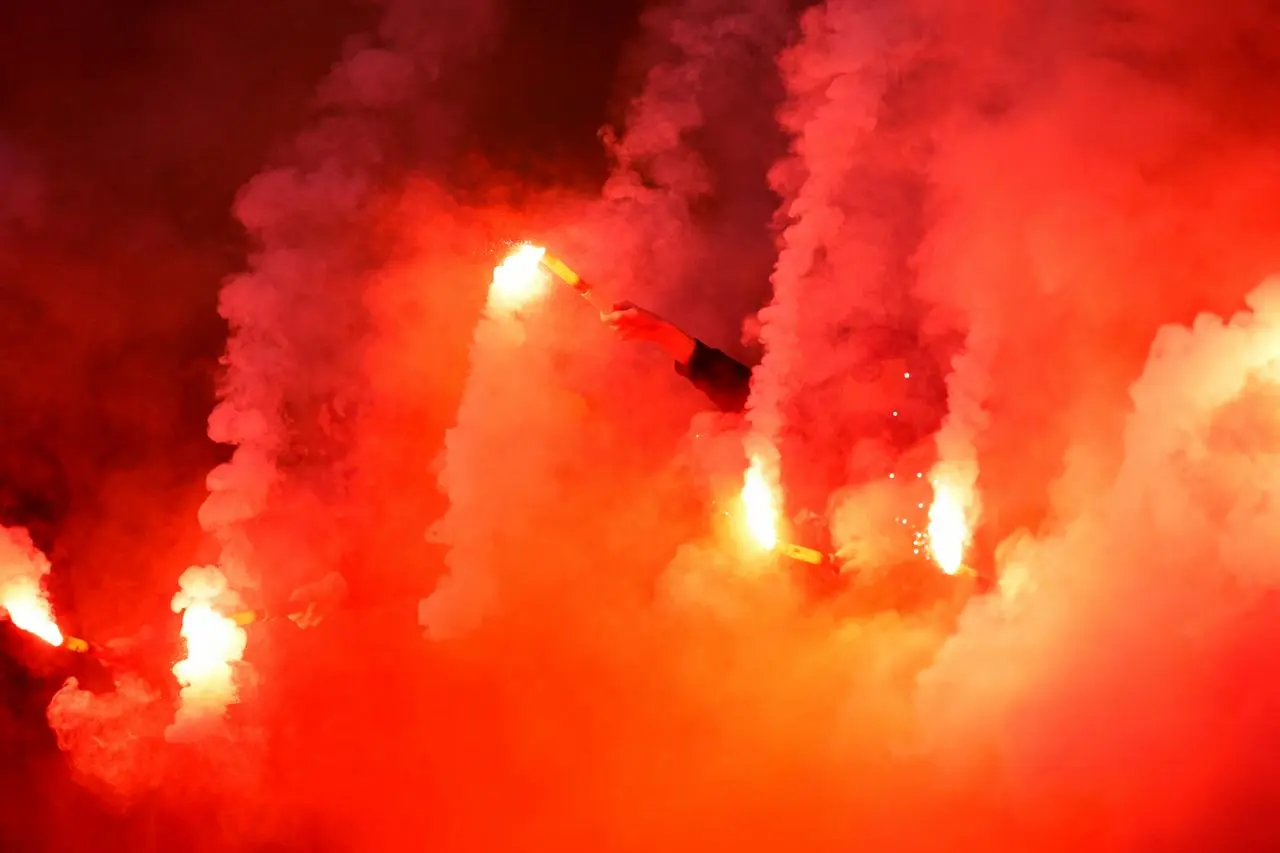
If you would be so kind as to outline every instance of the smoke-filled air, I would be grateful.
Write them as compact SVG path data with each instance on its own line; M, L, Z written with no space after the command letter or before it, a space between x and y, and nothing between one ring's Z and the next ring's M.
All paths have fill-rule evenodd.
M111 20L71 0L61 12L26 2L0 52L0 210L0 757L0 849L19 851L611 851L1246 851L1275 849L1280 691L1280 213L1280 17L1266 0L1217 5L1126 0L955 3L938 0L631 0L621 3L447 0L195 3L182 12L129 0Z

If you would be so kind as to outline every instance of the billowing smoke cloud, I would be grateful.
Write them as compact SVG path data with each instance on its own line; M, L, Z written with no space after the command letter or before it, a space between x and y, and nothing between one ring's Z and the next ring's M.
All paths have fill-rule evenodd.
M135 803L140 796L155 789L164 779L159 746L171 713L153 686L134 674L120 675L112 692L96 693L82 688L77 679L72 677L53 697L47 711L49 723L57 736L59 748L66 754L76 780L114 807L123 808Z
M773 116L783 94L774 59L792 30L786 2L771 0L736 3L720 0L685 0L654 5L644 16L645 35L638 54L653 61L639 95L631 102L621 136L608 131L604 138L616 165L602 193L608 215L618 220L618 237L609 243L623 254L611 258L612 265L631 271L629 295L723 347L737 349L743 319L753 314L768 297L768 273L774 254L768 228L776 202L763 177L769 166L783 151L784 142Z
M783 119L794 135L793 156L774 171L787 223L771 307L763 315L767 353L752 402L753 426L778 446L789 498L813 506L833 499L836 540L880 537L920 492L898 484L929 470L934 452L953 483L974 486L985 514L973 558L994 563L1001 589L969 606L936 664L922 677L917 734L928 736L919 764L893 762L886 789L917 787L919 813L938 813L946 843L899 826L896 844L918 850L957 844L972 830L951 811L963 807L989 827L986 849L1046 849L1083 843L1102 849L1194 849L1207 843L1266 843L1252 805L1270 796L1270 784L1238 746L1266 736L1257 721L1274 705L1269 654L1240 650L1265 646L1261 625L1274 606L1257 562L1270 546L1269 469L1274 374L1273 283L1250 296L1251 312L1225 325L1211 316L1179 329L1203 309L1226 315L1279 263L1280 217L1266 200L1277 190L1276 125L1245 106L1273 96L1275 52L1254 42L1268 28L1266 4L1243 4L1223 13L1129 2L1020 8L830 2L806 16L803 39L782 60L790 95ZM889 649L901 644L893 628L878 639ZM983 794L956 792L985 778Z
M455 134L447 101L435 91L436 79L470 55L492 24L488 3L420 4L390 3L379 31L362 40L351 40L347 55L319 87L316 120L282 153L282 164L254 178L242 192L235 211L255 242L250 271L226 283L219 307L231 326L219 403L210 419L210 437L235 447L233 458L209 475L210 496L201 511L201 524L223 544L219 561L234 587L254 585L266 574L282 587L335 562L342 547L343 494L351 474L347 461L355 421L364 398L364 347L374 330L364 296L385 258L378 206L406 168L440 166ZM252 522L274 507L283 535L254 537ZM318 535L305 519L322 508L330 517L331 536Z
M1099 838L1112 838L1110 849L1133 849L1138 840L1162 837L1200 839L1224 830L1233 843L1264 843L1249 804L1274 795L1273 780L1253 764L1245 744L1270 742L1268 719L1280 698L1274 686L1275 660L1265 649L1265 622L1275 616L1274 578L1269 556L1276 534L1273 498L1278 433L1273 423L1280 383L1280 281L1272 280L1249 296L1249 309L1229 321L1205 314L1190 327L1168 326L1158 334L1145 370L1132 389L1133 409L1124 426L1123 461L1111 482L1053 536L1024 540L1008 551L1000 594L974 604L921 683L924 713L945 753L975 755L988 746L1003 757L1009 787L1036 811L1063 815L1072 800L1097 817Z
M910 75L903 75L917 49L908 9L899 3L834 3L815 8L803 16L803 37L780 58L789 96L779 118L792 137L792 152L772 170L772 183L783 199L779 223L785 226L774 279L774 301L761 315L766 355L757 375L750 407L754 431L780 454L790 509L822 512L839 489L891 476L914 478L919 466L894 461L931 431L936 423L936 376L922 347L918 329L922 308L913 296L911 262L922 235L923 158L930 131L930 101L922 98ZM890 529L902 512L870 513L858 512L870 529ZM914 530L906 529L900 537L909 547ZM914 492L903 501L916 504Z
M790 27L784 3L769 0L744 5L692 0L658 7L646 16L646 49L659 56L627 113L625 131L604 136L615 165L599 199L544 204L539 232L590 281L600 283L593 306L584 305L557 282L519 311L493 297L473 343L467 391L446 448L441 479L451 507L432 534L452 547L447 559L451 573L421 609L428 632L446 636L473 626L504 585L556 569L534 586L589 579L601 563L624 567L610 583L651 583L664 548L674 550L689 529L674 487L672 459L693 411L677 392L674 374L657 353L622 349L599 327L595 309L624 298L649 306L724 346L735 346L744 317L760 306L767 283L769 205L762 172L778 150L778 134L769 117L779 91L771 59ZM655 563L637 572L636 540ZM610 517L619 501L632 504L627 517ZM744 145L741 132L754 127L760 130ZM653 401L637 412L634 401Z
M739 435L681 439L699 402L656 354L619 347L584 303L557 285L520 311L482 319L441 477L452 505L437 530L449 548L450 584L486 593L434 616L491 616L456 643L402 645L380 614L306 635L270 676L274 806L341 822L332 846L377 849L607 849L1006 850L1267 849L1274 780L1266 759L1276 707L1270 555L1274 553L1276 289L1263 287L1229 324L1196 312L1232 314L1277 258L1275 127L1255 106L1273 95L1259 4L1172 12L1147 4L950 5L832 2L810 13L781 65L788 92L782 118L794 150L773 172L784 232L751 424L777 447L791 508L832 509L837 540L879 535L865 563L897 583L893 556L913 548L899 505L915 507L934 456L969 464L983 507L1000 588L987 598L939 597L912 614L873 606L858 588L828 596L737 553L721 499L742 482ZM522 236L546 242L604 290L678 314L702 256L723 258L698 213L723 185L705 176L731 170L685 135L649 145L637 127L695 127L704 118L642 107L616 149L635 157L616 174L666 176L614 182L605 201L544 197L513 210L454 202L433 182L396 196L325 191L312 171L278 175L247 194L273 238L254 275L311 268L357 290L305 291L290 277L228 291L240 315L228 400L244 454L218 477L257 471L226 511L229 555L249 540L259 571L286 575L368 545L369 515L400 516L389 543L415 522L414 472L392 469L434 443L414 430L427 414L413 391L454 392L431 368L407 369L432 354L415 325L465 342L479 297L432 318L427 294L480 282L496 258L472 247ZM426 235L363 243L358 225L410 221ZM680 41L736 53L707 18ZM686 315L726 336L742 317L714 314L709 304ZM672 87L664 70L647 91L679 101L698 87ZM665 70L721 66L691 48ZM288 560L289 535L303 530L309 549ZM395 556L380 543L355 565ZM376 184L373 159L350 170ZM334 401L351 391L356 420Z

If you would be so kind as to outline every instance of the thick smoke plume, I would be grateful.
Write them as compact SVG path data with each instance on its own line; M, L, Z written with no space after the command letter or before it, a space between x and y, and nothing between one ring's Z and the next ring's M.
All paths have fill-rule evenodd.
M917 295L932 308L924 327L934 353L948 353L955 329L964 333L947 378L948 416L937 442L941 460L967 482L977 473L989 545L1022 526L1038 526L1056 499L1066 500L1086 480L1113 464L1125 393L1161 323L1188 322L1197 310L1233 311L1246 291L1274 269L1274 233L1279 222L1262 200L1275 188L1279 161L1272 148L1277 128L1244 105L1268 91L1263 81L1276 60L1268 49L1233 51L1227 44L1250 44L1268 28L1265 4L1239 4L1223 15L1144 3L1099 3L1056 9L1033 22L1031 12L954 17L941 7L923 7L958 40L923 52L935 69L921 72L940 95L928 166L930 230L917 255ZM1236 223L1225 246L1211 236L1223 220ZM1021 440L1032 422L1043 432L1033 445ZM1044 486L1065 473L1060 489Z
M781 571L758 571L721 518L742 478L741 444L699 428L679 443L698 400L679 390L657 355L618 349L583 302L558 285L514 314L487 317L477 330L463 406L447 444L443 480L452 505L436 531L449 547L450 585L484 593L427 621L485 613L453 644L430 645L434 700L418 698L426 718L451 721L421 770L448 819L432 824L441 848L472 849L534 842L563 849L703 849L707 847L948 850L1188 849L1249 840L1251 803L1267 801L1270 780L1239 745L1263 738L1274 699L1266 650L1268 533L1271 295L1259 290L1251 319L1189 323L1200 309L1226 313L1276 265L1271 127L1208 111L1233 88L1266 93L1256 69L1222 66L1218 48L1252 27L1244 7L1206 29L1169 12L1103 6L951 11L926 5L831 3L810 12L780 66L789 93L781 117L794 149L772 172L784 205L774 304L762 317L767 359L758 374L751 424L777 447L790 508L831 509L837 541L877 538L858 568L891 570L925 517L934 457L967 465L989 525L974 543L1000 576L991 596L967 600L963 582L914 613L867 607L861 586L828 597ZM680 142L663 192L638 179L632 200L576 201L528 212L529 230L611 295L682 300L646 258L679 271L688 258L664 252L697 226L684 204L706 186ZM1168 51L1187 31L1221 33L1197 50L1135 60L1126 50ZM1146 63L1183 69L1166 83L1149 82ZM507 805L501 825L487 818L496 800ZM1220 221L1243 223L1227 240Z
M770 0L745 5L692 0L657 7L646 14L641 53L657 57L627 113L621 135L609 128L603 135L615 165L598 201L567 201L528 212L550 220L537 230L598 289L596 306L585 306L557 282L517 312L492 295L472 345L470 371L457 426L449 433L441 477L451 507L432 535L452 546L447 560L452 572L421 608L429 632L453 634L447 624L474 625L504 574L527 574L525 563L588 574L630 539L643 537L656 565L645 572L651 580L663 549L677 547L686 528L680 512L662 508L662 497L672 497L672 457L694 411L676 395L673 372L662 367L659 353L623 351L600 328L594 309L625 298L650 307L736 349L744 318L760 306L767 280L769 202L762 172L781 144L769 113L780 93L771 59L789 31L785 4ZM633 533L609 529L628 522L608 516L612 504L633 500ZM557 531L562 543L525 541L536 530ZM642 411L629 411L634 400L661 400ZM758 127L751 144L742 144L741 131ZM523 560L503 567L518 552Z
M785 224L772 306L762 315L767 353L752 400L753 425L779 449L788 498L810 506L833 502L834 538L864 545L927 504L900 482L932 470L969 494L971 518L982 518L973 548L1000 576L999 592L970 603L935 664L921 678L914 747L886 768L883 807L885 816L938 814L927 833L870 823L849 837L893 839L897 848L965 847L985 824L985 849L1054 849L1084 843L1096 849L1195 849L1209 842L1266 844L1253 807L1273 793L1238 745L1265 736L1256 715L1275 702L1265 650L1225 675L1226 660L1259 642L1272 597L1254 564L1270 545L1269 468L1275 354L1271 284L1249 297L1250 311L1226 325L1197 311L1229 314L1279 262L1280 217L1266 200L1278 189L1277 126L1250 106L1273 96L1275 51L1255 40L1274 29L1261 2L1218 13L1135 2L1020 8L830 2L807 13L802 40L782 58L790 99L781 117L794 138L792 156L775 170ZM867 555L911 547L907 539L864 547ZM891 619L881 649L901 645ZM913 705L913 689L883 686ZM981 793L960 793L982 779Z
M923 233L924 153L931 131L928 99L920 99L907 70L918 50L907 7L898 3L832 3L808 11L802 19L802 38L779 59L789 94L779 119L792 137L791 154L771 171L773 185L783 199L779 223L784 227L775 275L773 303L761 314L766 355L756 377L750 408L754 431L781 456L782 475L793 510L822 511L844 486L866 486L887 476L914 477L919 466L897 461L936 425L936 378L919 335L920 306L913 295L911 262ZM891 529L902 513L865 512L870 530ZM914 504L915 491L903 500Z
M793 26L785 2L778 0L727 3L722 0L685 0L653 5L643 16L644 33L635 55L651 62L640 92L629 105L621 134L607 128L604 139L615 165L601 195L607 212L618 224L609 242L624 254L611 260L613 267L634 270L629 295L725 348L739 350L743 319L753 314L768 297L768 270L774 256L768 227L776 202L763 177L770 163L782 154L784 142L773 115L783 95L774 60Z
M193 797L197 826L231 815L257 840L326 849L434 850L1189 850L1274 848L1275 580L1279 308L1276 283L1255 288L1280 266L1280 127L1262 107L1276 96L1274 29L1261 2L1199 10L1152 3L917 3L830 2L805 13L772 83L791 152L772 169L781 242L749 425L776 450L789 510L826 511L837 543L858 546L845 588L744 550L729 517L745 467L740 430L692 417L704 404L656 353L622 347L581 300L554 282L537 301L474 323L488 271L516 238L547 244L608 295L649 303L726 345L762 293L746 273L713 292L702 272L757 238L742 269L768 269L767 211L716 208L733 175L757 203L773 137L739 161L719 158L704 140L735 138L736 110L698 110L769 89L768 60L792 23L774 5L726 32L711 4L665 6L651 33L677 33L615 145L619 163L603 199L531 194L505 206L429 179L380 194L385 139L363 109L340 110L300 163L252 186L242 208L267 237L253 274L227 291L237 322L222 423L247 452L215 478L228 549L283 585L330 562L355 572L414 572L406 531L420 532L437 426L462 398L442 463L449 589L481 590L427 615L453 643L422 643L415 624L402 635L387 611L353 610L302 636L262 624L263 703L252 708L271 732L264 808L228 812ZM939 456L982 503L972 552L999 580L991 594L972 598L961 577L911 613L875 605L860 578L878 572L889 585L927 511L928 475ZM377 52L349 76L383 93L398 63ZM739 55L761 76L718 73Z
M1144 839L1186 838L1185 849L1214 836L1249 846L1270 838L1249 805L1274 796L1273 782L1254 765L1246 744L1267 742L1273 737L1265 720L1280 699L1274 685L1275 661L1260 647L1276 605L1269 555L1276 533L1272 497L1278 434L1272 424L1280 383L1280 281L1272 280L1248 296L1249 309L1228 321L1202 314L1191 327L1171 326L1159 331L1143 374L1132 388L1133 410L1123 426L1123 461L1106 488L1091 494L1089 506L1048 537L1022 540L1008 550L1000 594L973 604L934 665L922 678L922 710L942 755L974 757L987 748L1001 757L1007 784L1032 811L1065 819L1069 803L1091 815L1109 849L1135 849Z
M440 73L465 59L490 26L491 12L485 3L449 4L425 10L412 3L392 3L377 33L350 42L345 56L319 86L314 120L281 152L279 165L255 177L241 192L234 211L254 242L249 270L227 282L220 296L220 312L231 326L218 402L209 420L209 437L234 448L231 458L208 475L209 496L199 511L201 525L220 545L216 567L192 568L185 576L201 589L184 589L174 601L175 610L184 610L184 635L194 656L200 643L213 643L236 666L243 660L245 639L242 629L220 622L213 606L240 590L281 601L293 585L342 566L370 512L361 512L357 482L357 425L371 407L365 378L387 295L380 288L395 240L386 236L380 212L403 182L403 169L438 165L450 148L449 134L428 122L449 122L451 104L432 92ZM184 685L184 708L236 700L232 673L208 661L176 673ZM170 735L181 740L189 727L181 712ZM331 519L321 532L312 522L319 513Z
M378 32L350 41L346 55L319 87L316 119L282 152L279 165L255 177L242 191L235 212L255 242L250 271L226 283L219 308L231 326L219 403L210 419L210 437L235 448L232 460L209 475L210 496L201 511L201 524L223 544L219 563L235 587L256 586L262 575L273 577L275 591L336 563L341 555L353 432L365 397L365 347L376 331L366 297L388 258L379 210L405 169L439 165L450 144L450 104L433 91L437 77L469 56L488 31L493 16L486 3L419 4L390 3ZM295 535L312 512L324 511L333 518L335 535ZM270 510L276 517L255 537L252 524Z
M171 715L155 688L136 675L126 673L120 676L112 692L96 693L82 688L76 678L69 679L53 697L47 711L49 724L57 736L59 748L66 754L76 780L112 806L122 809L136 802L140 796L155 789L164 779L160 757L162 740ZM193 711L188 709L182 716L189 718Z

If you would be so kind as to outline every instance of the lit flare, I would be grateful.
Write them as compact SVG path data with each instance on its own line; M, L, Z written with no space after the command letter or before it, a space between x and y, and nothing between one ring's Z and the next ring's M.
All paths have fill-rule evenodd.
M934 480L934 498L929 510L929 521L927 531L927 544L930 555L946 575L955 575L963 569L966 550L971 536L965 509L966 503L957 487L941 480Z
M246 632L235 620L215 610L217 602L236 603L234 594L229 592L225 577L214 568L192 568L180 580L181 590L175 597L172 607L183 614L181 632L187 651L186 657L175 664L172 671L180 686L180 705L173 725L167 733L171 739L179 739L185 731L222 720L228 707L239 700L235 667L243 659L247 638Z
M546 253L544 248L522 243L508 254L494 270L488 298L489 309L505 313L516 311L545 294L551 282L550 276L541 263Z
M766 551L773 551L779 544L778 528L780 515L777 497L766 475L763 462L759 456L754 456L745 475L741 495L747 532L756 545Z
M0 608L7 612L10 619L15 626L38 637L53 646L63 645L64 637L53 617L52 609L38 582L31 578L22 577L12 580L0 593Z
M232 663L242 658L245 642L245 633L233 619L219 614L207 602L191 605L184 611L181 633L187 648L187 657L173 665L173 672L179 683L209 697L220 696L225 698L228 705L236 699Z

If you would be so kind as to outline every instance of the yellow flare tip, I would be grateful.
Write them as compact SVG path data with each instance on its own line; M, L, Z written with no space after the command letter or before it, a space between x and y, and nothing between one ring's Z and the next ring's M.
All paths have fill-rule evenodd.
M824 561L825 557L822 553L816 550L793 544L784 543L779 546L779 552L790 558L813 565L821 565Z
M551 272L567 284L576 288L581 282L581 277L563 262L554 256L549 254L544 254L540 262L544 266Z

